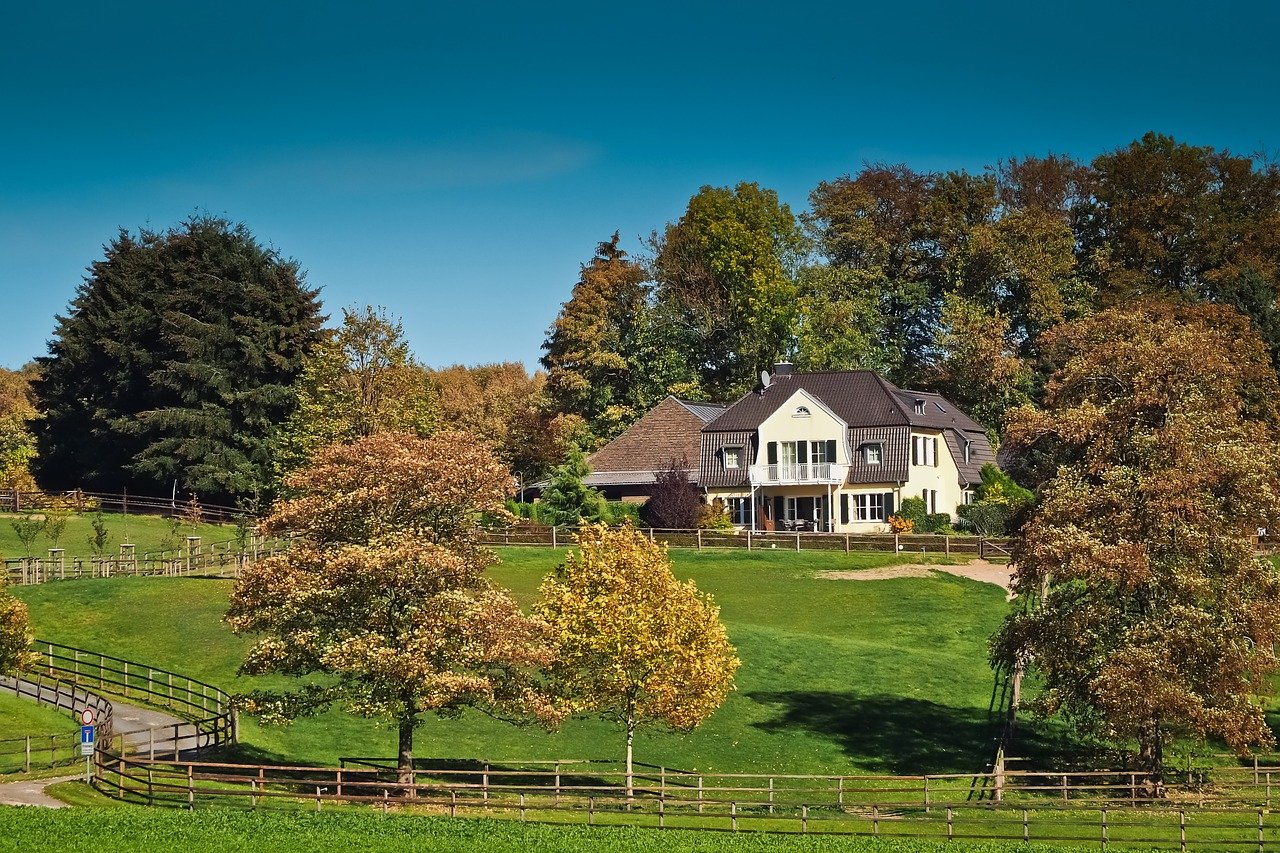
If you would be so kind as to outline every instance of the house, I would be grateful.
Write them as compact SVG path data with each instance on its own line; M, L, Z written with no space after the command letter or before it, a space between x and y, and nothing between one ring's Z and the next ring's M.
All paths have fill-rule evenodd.
M641 503L649 498L658 473L669 469L673 460L687 460L691 481L697 481L697 469L701 446L701 430L711 421L725 412L726 405L692 402L668 396L653 409L633 424L619 436L587 459L591 472L582 482L599 490L609 499Z
M928 512L955 515L956 506L972 501L983 465L995 459L984 429L939 394L901 389L871 371L793 373L790 364L780 363L758 388L728 407L702 427L697 478L709 501L722 498L736 526L760 530L810 530L840 532L883 532L888 519L906 498L923 498Z

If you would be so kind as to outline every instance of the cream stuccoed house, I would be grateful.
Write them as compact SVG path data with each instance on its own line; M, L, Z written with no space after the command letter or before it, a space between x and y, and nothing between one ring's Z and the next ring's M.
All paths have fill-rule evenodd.
M709 501L722 499L736 527L759 531L792 530L863 533L887 531L887 520L906 498L923 498L927 512L955 514L956 506L971 502L984 464L996 461L984 429L939 394L901 389L871 371L793 373L790 364L781 363L763 376L759 387L726 408L702 427L696 479Z
M901 389L871 371L792 372L790 363L779 363L754 391L729 405L690 402L669 397L587 460L593 472L583 480L614 500L644 502L652 492L657 475L680 459L709 502L722 499L736 528L758 531L797 530L858 533L883 532L904 498L923 498L927 512L954 515L956 506L972 501L983 465L996 461L984 429L939 394Z

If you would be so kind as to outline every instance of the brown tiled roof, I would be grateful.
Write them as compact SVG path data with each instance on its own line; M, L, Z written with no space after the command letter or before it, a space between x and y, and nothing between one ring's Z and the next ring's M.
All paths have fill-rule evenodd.
M687 459L692 478L696 480L700 448L700 433L709 417L721 413L724 408L715 404L689 403L669 396L620 435L588 458L587 462L593 473L583 480L589 485L637 483L653 483L655 472L666 470L673 460Z
M905 427L850 428L849 437L853 455L849 473L849 482L854 484L865 483L904 482L909 478L910 466L910 430ZM866 465L863 456L857 452L861 446L870 443L880 444L882 448L881 465Z
M802 389L819 399L850 426L889 426L909 424L907 413L890 389L898 390L871 371L834 371L828 372L782 375L775 378L767 389L747 394L729 407L724 413L708 424L708 430L720 431L737 430L754 430L798 390Z
M756 435L754 431L730 431L726 432L703 432L699 477L699 483L706 488L730 488L748 485L749 466L753 463L756 452ZM735 469L724 468L723 449L727 447L743 447L742 467Z

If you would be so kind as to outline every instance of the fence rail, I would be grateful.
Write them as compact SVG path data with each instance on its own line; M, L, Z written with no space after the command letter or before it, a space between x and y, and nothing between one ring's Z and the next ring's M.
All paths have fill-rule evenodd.
M188 515L192 509L190 498L164 497L73 490L55 494L37 491L6 490L0 490L0 512L23 512L50 509L62 509L80 512L94 510L126 514L144 514L170 517ZM194 502L204 520L221 523L233 521L245 515L244 510L236 507L199 501Z
M135 554L132 546L122 544L120 556L66 557L60 552L53 552L47 557L10 558L4 560L3 577L12 585L27 585L52 581L122 576L172 576L211 575L238 577L245 566L254 561L284 552L290 545L290 539L263 537L254 535L244 540L233 539L204 544L199 537L189 537L184 547Z
M1020 785L1024 800L976 805L962 799L973 775L945 775L913 777L698 774L650 767L636 774L629 794L621 771L593 769L592 762L567 760L537 769L489 763L462 770L416 770L412 784L399 782L393 769L370 759L346 759L360 766L331 768L233 764L191 761L153 761L100 751L95 781L103 792L129 802L190 807L218 802L260 807L313 801L317 810L332 802L423 806L457 815L503 814L528 820L563 821L557 814L570 813L588 824L617 824L796 833L833 833L898 838L1039 841L1192 847L1243 845L1280 848L1280 824L1265 807L1196 808L1173 800L1130 800L1138 789L1128 784L1115 802L1085 803L1077 795L1082 788L1114 797L1116 785L1105 780L1117 773L1067 774L1071 794L1065 804L1053 793L1032 793L1037 785ZM1043 774L1009 771L1006 776L1032 778Z
M770 532L699 530L677 530L642 528L641 532L652 540L683 548L719 548L757 550L865 551L988 558L1007 558L1011 544L1010 539L932 534L853 534L784 531ZM564 547L574 544L575 528L525 525L485 530L480 541L487 545L526 545Z
M25 735L20 737L0 738L0 772L29 772L34 769L70 764L81 756L80 749L78 713L86 707L94 711L95 739L109 740L113 735L113 706L108 699L73 682L52 678L43 673L34 672L15 677L0 678L0 690L64 711L69 717L67 729L63 732Z

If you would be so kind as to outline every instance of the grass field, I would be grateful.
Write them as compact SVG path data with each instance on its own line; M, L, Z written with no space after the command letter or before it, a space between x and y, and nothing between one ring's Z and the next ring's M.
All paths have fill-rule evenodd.
M62 853L118 853L143 849L152 853L218 853L248 850L269 850L286 853L349 849L381 853L442 853L481 851L488 853L733 853L789 853L860 853L864 851L916 853L961 849L973 853L1010 850L1006 844L925 842L902 839L885 840L813 835L802 837L759 834L524 824L512 821L470 820L361 813L257 813L214 809L189 812L138 808L41 810L0 806L0 851L58 850ZM1033 845L1018 847L1030 853L1045 851L1096 850L1096 846L1076 847Z
M986 641L1006 610L1005 594L997 587L947 576L863 582L819 579L819 571L877 567L897 560L894 555L770 552L672 551L677 574L694 578L702 589L714 594L743 662L735 691L710 720L689 735L646 730L637 737L637 759L651 764L707 772L878 773L968 772L989 762L994 731L985 714L993 680L986 662ZM233 674L249 640L233 637L221 623L231 582L208 580L129 578L52 584L15 590L29 604L37 636L169 668L236 692L255 684ZM597 720L573 720L556 733L502 723L471 711L458 720L430 719L419 732L414 751L421 757L508 760L621 757L621 735L613 726ZM332 763L342 756L386 756L394 753L393 731L336 710L283 728L242 723L242 758ZM540 578L562 558L563 551L512 548L502 552L504 563L492 573L525 603L533 600ZM1029 729L1024 751L1052 748Z
M104 513L103 517L109 538L106 549L107 555L118 555L121 542L135 544L137 557L147 552L184 545L186 536L201 536L205 543L225 541L234 537L234 528L229 525L200 524L193 526L180 522L175 529L170 520L156 516L128 515ZM65 529L56 544L43 532L32 545L32 556L46 556L49 548L62 547L68 559L93 554L89 539L94 535L91 514L67 515ZM0 557L15 558L27 556L27 551L14 530L13 522L20 517L9 513L0 514Z
M0 719L3 723L0 727L0 741L37 734L50 734L54 733L73 734L77 731L78 721L70 714L34 702L28 699L18 698L10 693L0 693Z

